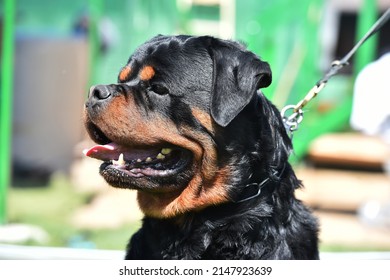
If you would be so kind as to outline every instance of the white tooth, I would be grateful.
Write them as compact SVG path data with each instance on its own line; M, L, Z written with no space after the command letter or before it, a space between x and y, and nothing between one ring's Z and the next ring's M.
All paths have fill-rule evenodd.
M166 155L170 154L172 151L172 149L170 148L164 148L161 150L161 154Z
M152 158L151 157L147 157L145 161L147 162L151 162L152 160Z
M165 155L164 155L160 153L159 153L156 158L161 160L165 159Z
M143 161L141 159L137 159L138 164L139 163Z
M125 162L123 153L121 153L117 161L113 160L113 164L118 165L125 165L126 162Z
M119 161L121 165L125 165L126 162L125 162L123 153L121 153L118 160Z

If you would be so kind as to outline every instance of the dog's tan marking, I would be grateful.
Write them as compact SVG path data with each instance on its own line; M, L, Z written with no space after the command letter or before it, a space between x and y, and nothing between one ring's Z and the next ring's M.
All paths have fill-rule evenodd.
M119 79L121 83L122 82L126 81L129 77L131 73L131 69L128 65L124 67L121 71L119 75Z
M192 114L199 122L201 124L210 132L214 134L215 130L215 123L209 113L206 112L198 108L192 108Z
M216 205L229 201L226 185L228 175L225 170L221 170L213 180L207 183L201 175L202 174L196 174L184 190L180 193L155 194L138 191L138 202L142 211L148 216L159 218L168 218L177 217L190 211L199 211L209 206Z
M146 66L142 68L142 69L139 73L139 78L144 81L147 81L153 78L155 74L155 71L153 67L151 66Z
M146 215L161 218L168 218L178 216L190 211L198 211L212 205L220 204L228 201L229 198L226 186L231 173L228 166L219 170L217 164L217 156L216 149L208 137L199 133L188 127L189 128L182 128L181 132L187 137L175 137L176 144L192 151L194 155L194 162L193 167L195 175L184 189L179 193L154 194L138 191L138 201L141 209ZM190 141L187 139L197 139L197 142Z

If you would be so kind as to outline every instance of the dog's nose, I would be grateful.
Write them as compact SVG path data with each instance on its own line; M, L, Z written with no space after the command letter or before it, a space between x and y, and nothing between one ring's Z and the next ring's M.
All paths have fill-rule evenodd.
M90 98L94 98L98 100L103 100L109 98L111 95L111 93L108 87L104 85L97 85L90 88L89 95Z

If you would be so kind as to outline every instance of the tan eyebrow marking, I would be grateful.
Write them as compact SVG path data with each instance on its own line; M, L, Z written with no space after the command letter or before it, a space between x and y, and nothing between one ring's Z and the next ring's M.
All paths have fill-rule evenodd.
M152 79L155 74L155 71L153 67L151 66L147 66L143 67L139 74L140 79L144 81L148 81L148 80Z
M124 67L121 71L119 75L119 80L122 81L126 81L128 78L131 72L131 70L130 65L129 67L128 65Z

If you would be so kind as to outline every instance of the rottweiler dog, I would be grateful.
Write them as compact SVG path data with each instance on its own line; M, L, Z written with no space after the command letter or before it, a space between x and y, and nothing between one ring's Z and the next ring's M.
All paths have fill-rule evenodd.
M318 225L311 213L293 194L301 185L288 161L292 146L279 112L259 89L270 85L272 79L269 64L261 60L240 43L207 36L197 37L181 35L177 36L165 36L159 35L142 44L130 58L119 74L117 83L92 86L85 104L85 126L92 140L98 144L85 151L86 156L101 160L100 174L113 187L137 190L138 203L145 216L141 228L131 238L126 250L126 259L318 259Z

